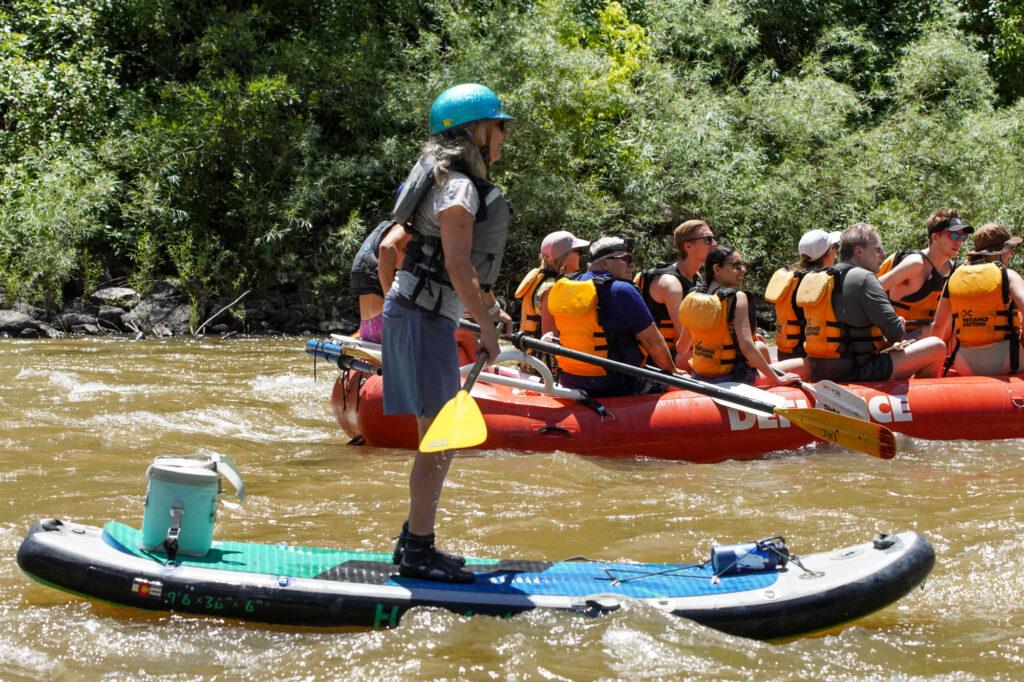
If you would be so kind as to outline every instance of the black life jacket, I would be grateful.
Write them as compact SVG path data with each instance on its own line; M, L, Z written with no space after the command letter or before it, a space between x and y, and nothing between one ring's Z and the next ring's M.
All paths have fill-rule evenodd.
M352 263L350 271L350 284L353 294L358 296L372 294L384 296L378 274L378 266L379 252L381 244L390 230L391 226L395 224L393 220L386 220L377 225L364 240Z
M661 275L669 275L677 278L682 287L682 295L684 299L696 285L703 283L698 273L694 282L687 279L678 269L675 262L670 263L659 263L654 267L643 272L635 278L635 283L641 292L644 301L651 313L656 325L674 356L675 352L675 343L677 339L674 326L667 306L654 300L651 295L650 290L654 280Z

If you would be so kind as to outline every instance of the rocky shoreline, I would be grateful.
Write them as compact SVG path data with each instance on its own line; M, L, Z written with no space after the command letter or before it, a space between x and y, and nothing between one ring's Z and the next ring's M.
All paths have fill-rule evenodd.
M231 334L265 335L350 333L358 328L358 314L337 305L332 306L330 319L324 319L319 308L284 294L274 294L265 298L249 298L246 294L236 299L222 297L208 300L197 312L198 321L194 321L187 297L172 281L158 281L143 295L130 287L114 286L98 289L87 297L71 300L60 310L48 309L17 301L8 309L0 309L0 337L29 339L77 336L114 335L137 338L194 337Z

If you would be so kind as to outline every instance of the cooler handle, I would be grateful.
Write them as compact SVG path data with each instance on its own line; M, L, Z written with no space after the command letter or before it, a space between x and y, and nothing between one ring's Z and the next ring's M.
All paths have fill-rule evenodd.
M230 455L214 454L213 459L216 464L217 471L225 476L231 484L235 490L235 494L228 497L237 498L239 502L243 502L245 494L244 483L236 465Z

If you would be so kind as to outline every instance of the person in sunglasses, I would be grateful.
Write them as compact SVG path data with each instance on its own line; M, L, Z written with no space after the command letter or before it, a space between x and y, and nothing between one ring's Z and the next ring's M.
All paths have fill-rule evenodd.
M673 243L677 258L673 263L660 263L638 275L636 281L645 302L670 350L675 353L676 342L681 334L681 325L679 319L679 306L686 295L696 286L705 284L700 274L708 255L717 244L713 231L704 220L688 220L673 230Z
M927 220L928 247L920 250L902 250L890 256L881 265L878 273L879 281L899 315L904 319L908 330L907 337L911 339L929 335L929 327L934 316L942 290L954 269L957 256L974 229L962 222L959 212L953 208L944 208L934 212Z
M682 301L679 312L683 330L677 345L677 363L692 370L694 378L710 383L736 382L754 384L758 378L759 373L775 384L784 385L799 381L798 375L772 372L767 345L756 338L755 310L742 288L748 268L740 253L731 247L720 245L709 252L705 265L709 280L707 285L694 288Z
M904 323L889 300L875 275L885 253L877 229L866 223L856 223L843 231L840 238L838 264L804 275L797 289L796 302L805 317L804 358L790 359L774 364L777 369L796 373L805 379L853 382L898 379L914 376L935 376L945 354L945 346L937 339L927 338L908 344L902 343L906 335Z
M956 269L947 283L937 309L931 333L946 343L953 337L953 348L945 363L944 374L952 367L958 374L994 376L1015 373L1020 369L1021 343L1021 311L1024 307L1024 278L1008 266L1010 259L1023 240L1013 236L1005 226L990 222L978 228L966 264Z
M641 367L648 358L663 371L676 372L672 356L636 286L632 282L634 270L633 249L635 240L614 236L604 236L590 243L590 269L576 278L561 278L551 287L546 302L547 309L553 318L561 344L567 348ZM591 397L659 393L665 390L664 385L615 372L609 372L592 364L563 357L559 359L559 380L562 385L584 391Z

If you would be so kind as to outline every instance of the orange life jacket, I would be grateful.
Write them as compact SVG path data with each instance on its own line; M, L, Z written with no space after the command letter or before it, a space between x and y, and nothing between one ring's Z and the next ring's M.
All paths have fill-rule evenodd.
M690 365L695 372L703 376L714 377L729 375L737 364L747 364L738 344L733 322L737 289L726 288L708 294L699 290L691 291L682 301L679 312L681 324L688 330L693 340L693 344Z
M796 291L806 271L792 271L786 268L780 268L773 275L768 284L765 294L765 300L774 304L776 313L776 333L775 342L779 352L790 353L802 352L804 340L804 315L802 309L796 305Z
M901 300L890 300L897 312L904 320L913 321L933 320L943 289L949 277L942 275L929 258L925 250L901 250L889 256L880 266L876 276L880 277L890 271L898 265L908 256L912 254L920 254L929 267L931 271L918 291L905 295Z
M874 353L857 350L857 346L870 341L875 353L883 347L884 337L876 326L854 327L838 320L835 314L834 297L842 294L843 283L852 266L844 264L809 273L802 278L797 290L796 302L803 312L805 319L804 332L805 336L804 347L807 357L827 359L863 357Z

